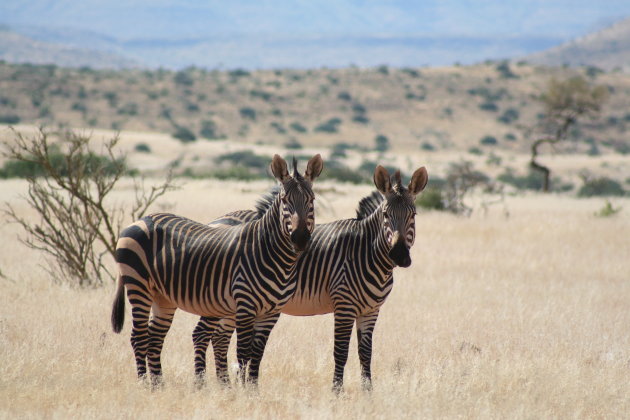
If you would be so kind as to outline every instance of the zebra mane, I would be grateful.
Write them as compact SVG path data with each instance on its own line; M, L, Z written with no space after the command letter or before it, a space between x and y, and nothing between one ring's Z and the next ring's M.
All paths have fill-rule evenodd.
M277 185L273 187L256 202L255 206L257 214L257 219L262 218L270 207L272 206L280 190L280 186Z
M356 219L361 220L366 218L372 214L379 206L384 199L381 193L377 191L373 191L371 194L365 197L360 200L359 205L356 211L357 216Z

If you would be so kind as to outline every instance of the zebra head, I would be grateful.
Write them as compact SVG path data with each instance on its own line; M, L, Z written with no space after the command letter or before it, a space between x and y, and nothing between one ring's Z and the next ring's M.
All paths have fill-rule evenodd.
M397 266L407 267L412 263L409 251L415 240L415 221L416 209L414 204L416 195L424 189L428 180L428 175L424 166L415 171L407 188L402 185L400 171L396 171L394 175L390 176L387 170L380 165L375 169L374 182L379 192L384 196L385 200L381 207L383 214L383 225L384 233L389 249L388 255Z
M276 154L271 162L271 170L276 179L282 184L279 193L282 211L282 225L285 232L289 235L294 248L298 251L303 251L308 243L315 225L314 206L314 194L311 187L314 180L320 174L323 167L322 157L318 154L309 160L306 170L302 176L298 171L296 158L293 159L293 173L289 174L286 161Z

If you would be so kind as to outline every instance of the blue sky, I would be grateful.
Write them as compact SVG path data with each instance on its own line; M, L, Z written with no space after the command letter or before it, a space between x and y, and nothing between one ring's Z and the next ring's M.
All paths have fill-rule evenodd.
M62 27L94 31L120 39L149 38L189 38L220 34L231 35L241 34L302 35L314 36L329 35L376 35L389 36L412 35L462 36L548 36L569 39L595 30L630 15L630 0L519 0L503 1L439 0L421 1L399 0L384 1L356 0L341 1L275 0L244 1L156 0L103 1L99 0L1 0L0 5L0 22L10 25L28 25Z

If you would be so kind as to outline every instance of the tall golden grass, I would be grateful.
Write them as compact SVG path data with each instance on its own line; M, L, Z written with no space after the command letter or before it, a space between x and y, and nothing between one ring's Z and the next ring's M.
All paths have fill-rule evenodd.
M381 312L375 333L373 359L374 392L368 394L361 392L355 336L346 370L345 392L338 397L331 393L333 325L331 315L306 318L283 316L272 333L261 371L260 390L218 387L211 374L206 388L195 391L191 333L197 317L179 311L166 341L163 356L165 387L154 392L137 382L129 337L129 315L121 335L112 334L109 319L114 285L96 290L81 290L53 284L37 263L45 263L41 255L17 243L18 227L0 220L0 268L6 277L0 278L0 418L421 418L622 418L630 413L630 199L614 201L625 208L613 218L596 218L593 213L604 205L601 199L581 200L558 196L531 195L508 198L509 219L499 207L464 218L441 213L421 213L417 218L417 240L412 252L413 266L395 271L396 286ZM236 208L249 208L270 183L244 183L194 180L170 195L154 210L167 209L203 222ZM357 202L371 188L320 184L318 223L352 215ZM27 190L23 181L0 181L0 196L34 217L17 196ZM131 200L131 189L122 188L113 199Z

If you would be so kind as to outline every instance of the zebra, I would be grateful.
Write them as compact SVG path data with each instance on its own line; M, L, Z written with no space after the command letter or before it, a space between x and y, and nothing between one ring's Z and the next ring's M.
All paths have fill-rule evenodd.
M340 392L343 386L343 378L353 324L357 325L358 350L361 367L362 387L366 390L372 389L371 370L372 336L380 308L393 288L393 270L396 266L407 267L411 264L410 249L415 239L415 198L426 186L429 177L424 166L415 171L406 189L402 184L399 170L391 177L385 168L379 165L375 170L374 182L378 190L361 200L356 218L318 225L315 229L308 249L299 257L294 275L297 286L292 298L282 309L282 313L297 316L307 316L334 313L334 360L333 391ZM206 366L205 354L210 340L213 346L217 378L226 375L226 358L230 337L234 328L231 321L215 317L201 317L193 333L193 340L195 351L195 372L203 376ZM255 353L251 364L258 369L270 328L266 328L267 335L260 336L254 348ZM253 220L258 216L253 212L244 211L237 214L232 222L240 218L244 221ZM279 313L268 319L268 323L273 324L279 319Z
M297 161L293 160L293 175L289 174L286 161L275 154L270 167L274 176L280 183L278 193L255 221L218 227L210 226L171 214L157 213L142 218L123 230L117 243L116 255L119 271L111 318L113 332L120 333L124 322L125 310L124 292L125 288L132 310L131 344L135 357L138 378L146 378L148 362L152 385L160 385L162 374L160 357L164 339L170 327L177 308L197 315L229 318L237 331L237 354L242 380L250 380L245 372L252 355L252 341L262 334L269 335L266 329L274 326L268 322L288 300L295 289L295 283L288 280L295 269L297 258L309 242L314 226L314 196L311 185L323 168L322 157L318 154L309 160L303 177L297 170Z

